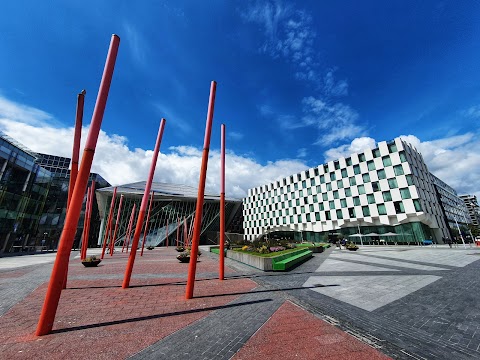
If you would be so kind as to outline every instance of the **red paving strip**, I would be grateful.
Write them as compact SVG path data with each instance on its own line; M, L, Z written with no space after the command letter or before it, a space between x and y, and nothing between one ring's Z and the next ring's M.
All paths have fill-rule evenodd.
M185 278L178 278L177 274L187 273L188 264L181 264L175 258L176 254L173 250L150 251L142 257L137 256L130 289L121 289L122 279L106 280L89 280L71 279L62 294L56 318L53 334L35 338L34 334L46 291L47 284L42 285L0 318L0 359L124 359L180 329L206 316L217 307L223 306L256 287L256 283L248 279L236 279L221 281L214 279L199 281L195 284L195 299L185 301ZM109 274L123 275L128 254L120 254L110 259L106 258L98 268L84 268L78 259L70 260L69 278L81 275L98 276ZM218 262L202 257L197 266L198 279L205 272L218 272ZM164 275L172 273L177 276L159 278L135 279L135 275L142 274Z
M357 360L390 359L390 358L342 331L334 326L316 317L310 313L287 300L273 315L247 342L233 358L234 360L267 359L282 359L287 360L291 359L314 360L320 359L335 360Z
M29 272L29 270L7 270L9 271L1 272L0 273L0 279L5 279L21 277L22 276Z

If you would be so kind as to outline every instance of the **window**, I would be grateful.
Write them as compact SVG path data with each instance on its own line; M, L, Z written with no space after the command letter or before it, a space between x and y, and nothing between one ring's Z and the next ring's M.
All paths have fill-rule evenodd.
M354 208L350 208L348 209L349 215L350 218L354 218L356 217L355 210Z
M359 185L358 188L358 193L361 194L365 194L365 189L364 185Z
M317 184L316 189L317 194L320 194L322 192L321 187L322 186L318 185Z
M343 188L343 180L337 180L337 188L339 189Z
M396 201L398 202L394 202L394 207L397 214L402 213L406 212L405 211L403 203L400 201Z
M315 186L315 178L312 178L310 181L310 185L313 186Z
M301 213L304 214L305 212L305 207L303 206L301 206Z
M331 183L327 183L326 186L327 191L331 191L332 190L332 186Z
M360 174L360 167L359 165L355 165L353 166L354 174Z
M379 215L387 215L386 207L385 204L379 204L378 203L377 208Z
M322 175L320 177L320 182L321 184L325 183L325 177L326 176Z
M410 185L414 185L413 176L411 175L406 175L407 184Z
M336 213L337 219L343 219L343 217L342 210L340 209L335 211L337 212Z
M413 201L415 208L416 211L419 212L423 211L421 205L420 201L418 199L414 199Z
M331 209L335 209L335 202L333 201L329 201L329 208Z
M346 164L347 166L351 166L352 165L352 161L350 157L348 158L346 158Z
M327 193L323 193L322 196L323 200L326 201L328 200L328 194Z
M388 179L389 188L391 189L398 188L398 184L396 179L394 178L390 178L392 179Z
M377 158L381 156L380 151L378 148L373 150L372 151L374 158Z
M315 202L315 204L318 200L318 196L317 195L313 195L313 202Z
M340 168L339 161L335 161L334 164L334 168L337 170Z
M306 214L306 221L308 222L312 221L311 220L310 214Z
M300 200L298 199L296 199L296 206L300 206Z
M367 197L368 204L374 204L375 202L375 196L372 194L368 194Z
M302 197L303 195L303 190L299 190L299 197Z
M365 162L366 160L365 155L362 153L358 155L359 161L361 162Z
M404 171L402 166L401 164L399 165L394 166L394 171L396 176L403 175L404 173Z
M341 171L341 175L343 179L344 178L348 177L347 171L346 169L342 169Z
M312 195L312 188L308 188L307 190L307 194L310 195Z
M294 185L294 189L295 191L298 190L298 183L295 183Z
M318 168L314 168L314 175L317 176L319 175L319 171Z
M295 223L294 222L294 217L292 216L290 216L290 220L289 218L291 224Z
M334 199L339 199L339 193L336 189L333 193Z
M407 161L406 156L404 151L400 151L399 154L401 162L405 162Z
M311 204L309 206L309 211L312 212L314 211L314 206L315 205Z
M389 152L392 153L397 152L397 148L395 143L392 143L388 145Z
M401 189L400 190L401 198L404 199L410 199L411 197L411 196L410 192L408 188L403 188Z
M320 221L320 214L321 213L317 212L315 214L316 221Z
M290 192L291 191L291 187L289 184L287 187L287 192Z
M302 183L302 188L306 188L306 180L303 180Z
M390 191L384 191L383 193L382 191L383 198L385 202L390 201L392 201L392 199Z
M364 174L363 173L362 178L364 183L366 183L370 182L370 177L368 173Z
M336 180L336 177L334 172L331 172L330 175L330 180L332 181Z
M386 179L386 174L384 169L380 169L382 170L378 170L377 173L379 180Z
M350 177L349 180L350 185L352 186L356 185L356 181L355 177Z
M302 223L302 219L301 215L298 215L297 217L298 223Z
M352 196L351 189L349 188L345 188L345 196L350 197Z
M325 212L326 218L326 220L331 220L331 216L329 211L327 211Z
M373 182L372 183L372 188L374 192L379 191L380 189L379 183L375 181Z
M319 210L322 211L324 210L324 204L323 203L319 203Z
M367 162L367 166L369 171L371 171L375 170L375 165L373 160L371 160Z
M357 195L356 197L353 197L353 201L355 206L359 206L360 204L360 199Z
M390 166L392 165L390 157L388 155L383 157L382 158L383 164L386 168L386 166Z
M347 207L347 204L346 199L341 199L340 201L342 209L343 208Z
M362 211L364 216L370 216L370 213L369 206L362 206Z
M292 207L292 200L289 200L288 203L289 207Z

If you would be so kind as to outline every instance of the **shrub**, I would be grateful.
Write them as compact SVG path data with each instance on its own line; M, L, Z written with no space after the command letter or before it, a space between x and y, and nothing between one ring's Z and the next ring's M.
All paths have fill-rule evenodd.
M266 254L270 252L269 249L270 248L266 248L268 247L264 245L259 248L257 248L257 252L261 254Z
M276 252L285 250L285 247L281 246L277 246L275 247L271 247L269 248L270 252Z

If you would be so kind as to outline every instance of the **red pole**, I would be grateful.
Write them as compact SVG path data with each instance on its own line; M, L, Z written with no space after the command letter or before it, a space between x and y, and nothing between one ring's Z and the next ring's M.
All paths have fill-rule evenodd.
M225 232L225 126L223 123L221 126L221 175L220 173L221 181L220 208L220 246L219 269L219 279L224 281L224 254Z
M151 186L153 179L159 151L164 129L166 120L162 118L159 129L155 146L151 165L148 179L146 185L137 221L136 227L132 244L132 249L128 261L122 286L124 288L128 288L132 272L137 249L140 235L142 228L146 208L149 194L151 190Z
M101 259L105 258L104 257L105 252L108 239L109 239L112 220L115 204L116 197L117 187L115 187L113 193L109 211L109 214L107 219L107 223L105 229L104 239L102 248Z
M168 235L169 237L168 228L168 219L167 217L166 230L166 247L168 247L169 243L169 239Z
M92 183L90 189L90 194L88 207L87 224L85 236L85 245L86 245L84 249L84 258L86 258L86 256L88 248L88 242L90 227L91 219L91 215L93 207L94 198L95 194L95 181L92 180Z
M145 242L147 234L148 228L148 224L150 216L152 204L153 202L154 192L152 191L150 199L150 203L149 206L146 220L145 224L144 235L142 243L141 254L139 255L143 256Z
M84 97L87 91L83 90L77 95L77 103L74 136L73 148L72 155L72 165L70 173L69 186L67 204L67 209L68 209L75 184L78 173L79 156L82 125L84 106Z
M116 222L113 235L113 239L111 243L110 251L110 255L113 256L114 247L114 243L116 238L117 231L118 229L121 212L124 195L122 194L120 198L119 206L117 214Z
M85 147L79 171L75 184L61 237L48 288L36 331L37 336L45 335L51 332L54 322L63 284L68 266L68 262L73 242L79 219L84 196L93 159L111 82L120 39L117 35L112 35L111 41L95 107L90 128Z
M134 203L134 204L128 226L126 234L124 243L122 249L122 253L125 246L126 244L126 250L128 253L130 238L131 231L133 224L136 207L136 203Z
M180 229L180 220L177 216L177 234L176 243L176 247L179 247L179 243Z
M83 216L83 227L82 236L81 241L82 239L82 245L80 249L80 260L84 260L83 253L85 249L85 234L87 222L88 204L90 201L90 188L88 188L87 191L87 199L85 202L85 212Z
M211 85L209 103L206 123L203 152L202 157L202 162L199 181L198 191L194 224L194 229L191 247L191 251L186 289L185 298L190 299L193 297L194 285L195 280L199 241L201 230L202 217L203 209L205 186L210 141L213 118L216 87L216 82L212 80Z
M187 246L188 248L189 243L187 227L187 221L185 217L184 219L184 236L183 240L184 246Z

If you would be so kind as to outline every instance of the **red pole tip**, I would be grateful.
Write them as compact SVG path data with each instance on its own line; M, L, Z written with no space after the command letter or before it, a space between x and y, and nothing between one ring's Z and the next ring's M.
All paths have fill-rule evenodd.
M120 37L116 34L112 34L112 37L118 38L119 41L120 39Z
M81 95L85 95L86 94L86 90L84 89L78 94Z

